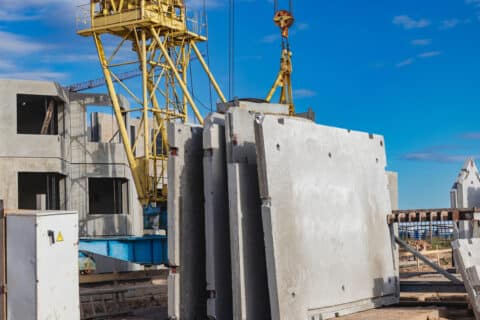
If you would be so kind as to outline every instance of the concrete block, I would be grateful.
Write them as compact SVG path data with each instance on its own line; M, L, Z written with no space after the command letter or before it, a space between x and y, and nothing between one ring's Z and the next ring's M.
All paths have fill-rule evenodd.
M168 289L175 291L180 298L169 304L169 316L183 320L206 318L206 290L205 285L206 281L205 260L205 226L202 159L203 159L202 136L203 131L201 127L172 122L168 127L168 138L171 152L168 161L168 234L169 238L168 245L168 257L170 265L176 267L176 272L180 280L168 283L176 287Z
M225 116L217 113L212 113L205 119L203 137L203 145L204 151L203 164L204 176L205 210L206 258L207 302L207 315L215 319L232 319L232 288L231 267L229 214L228 191L225 146Z
M472 238L470 239L460 239L452 242L452 247L456 266L461 275L473 309L476 319L480 320L480 242L480 238Z
M386 162L383 137L366 133L323 126L293 118L266 115L263 119L259 119L255 125L258 159L259 183L262 202L262 218L265 243L272 319L326 319L397 302L399 294L398 277L386 216L391 210L387 176L385 172Z

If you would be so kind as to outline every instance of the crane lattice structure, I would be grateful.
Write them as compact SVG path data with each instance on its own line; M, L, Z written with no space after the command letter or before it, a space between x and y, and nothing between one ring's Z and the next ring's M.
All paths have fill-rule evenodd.
M222 101L227 102L202 55L197 47L197 43L207 41L206 37L201 34L201 26L199 22L188 19L184 0L91 0L88 5L82 6L84 13L77 22L85 24L79 28L78 35L93 37L119 129L140 201L144 207L154 207L166 200L166 162L169 150L167 140L166 126L169 121L188 121L189 114L193 114L197 121L203 125L203 119L187 86L190 58L194 53ZM136 65L141 73L141 81L129 85L118 76L122 67ZM138 133L131 140L124 121L126 113L141 115ZM119 101L119 89L124 91L135 103L128 109L121 109ZM134 60L118 53L125 49L134 52ZM106 55L106 47L113 47L110 55ZM118 43L113 46L108 42L115 38Z

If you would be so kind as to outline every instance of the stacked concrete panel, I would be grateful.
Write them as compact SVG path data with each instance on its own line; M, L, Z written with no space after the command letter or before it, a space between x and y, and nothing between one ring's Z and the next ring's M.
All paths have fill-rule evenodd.
M289 117L287 106L263 104L241 101L220 109L226 114L214 113L206 118L204 128L175 123L170 125L168 133L171 150L168 170L169 180L169 259L172 269L169 280L169 317L177 319L197 319L202 318L243 320L286 319L327 319L398 302L399 290L397 260L386 219L391 210L389 188L395 193L396 181L387 177L384 143L381 136L317 125L309 120Z
M231 266L228 198L225 144L225 118L223 114L213 113L205 119L203 138L204 156L203 160L205 204L206 268L207 312L208 316L214 319L233 319L232 302L232 289Z
M287 106L281 105L257 104L245 102L241 102L236 106L229 108L226 114L226 154L228 178L228 191L230 222L233 310L233 319L263 320L271 318L270 310L264 240L261 217L261 206L258 185L254 128L254 120L258 112L287 114L288 110Z
M206 318L205 269L205 228L202 160L203 156L202 139L202 127L176 123L171 123L168 128L168 135L171 154L168 163L168 188L169 192L168 199L168 257L171 270L168 281L168 315L173 319L189 320Z
M460 239L452 242L454 257L457 268L460 272L472 306L476 319L480 320L480 292L478 288L480 288L480 238L472 238L470 239Z
M255 122L260 189L262 200L262 219L265 238L268 278L272 319L326 319L398 302L398 271L395 267L390 235L385 219L391 208L385 170L386 162L383 137L364 133L317 125L311 122L292 118L267 115Z

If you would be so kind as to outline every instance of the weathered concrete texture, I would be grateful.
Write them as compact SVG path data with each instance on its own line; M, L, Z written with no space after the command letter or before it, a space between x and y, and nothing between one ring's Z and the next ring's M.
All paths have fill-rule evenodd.
M269 114L281 114L288 115L289 109L287 105L262 102L256 102L244 100L238 100L225 103L221 103L217 104L217 111L220 113L227 113L230 109L237 108L247 111L252 112Z
M480 175L473 158L468 158L465 162L450 192L451 204L451 208L471 208L480 206Z
M256 162L256 156L254 126L254 119L259 112L266 112L284 114L288 114L288 106L282 105L258 104L242 101L236 106L231 106L225 114L226 124L225 130L228 185L229 213L230 225L233 311L235 320L241 319L256 320L270 319L270 309L268 293L268 285L261 215Z
M267 257L267 265L272 319L326 319L397 302L399 293L397 284L398 272L395 267L389 229L385 221L387 215L391 210L385 170L386 162L383 137L364 133L317 125L311 122L291 118L268 115L256 123L256 134L260 191L262 200L262 217Z
M230 216L231 247L232 253L232 279L234 319L270 319L270 308L268 292L268 285L263 234L258 186L257 169L255 165L242 163L233 163L228 165Z
M118 143L100 143L90 142L88 138L87 106L92 105L109 107L111 103L107 94L90 94L68 93L57 83L43 81L0 80L0 126L3 133L0 139L0 178L3 182L0 192L0 198L5 200L5 208L14 209L19 208L19 172L61 174L61 179L58 194L60 201L60 209L76 210L79 214L79 233L83 236L141 235L143 231L142 212L122 145ZM23 121L17 110L20 101L18 94L38 97L43 96L56 101L58 114L56 118L57 134L42 135L38 133L28 134L18 133L19 122ZM125 211L119 214L91 214L89 206L88 178L119 178L129 180L125 200ZM110 125L116 121L112 118L107 119L109 115L101 115L100 127L106 123ZM33 103L30 107L33 115L35 110L45 109L45 105ZM129 103L121 97L121 104L125 106ZM31 116L37 121L45 120ZM127 117L127 125L132 120Z
M398 184L398 173L396 172L387 171L388 183L388 187L390 199L391 207L392 210L397 210L399 209L399 205Z
M208 316L218 319L232 319L232 289L230 243L228 191L225 149L225 118L223 114L212 113L205 119L203 137L203 143L204 155L203 160L205 204L206 260L206 274L208 298L207 303L207 310Z
M169 192L168 201L168 252L169 264L177 267L172 271L177 279L169 282L169 298L174 300L169 302L169 316L180 320L201 319L206 318L206 293L205 286L206 282L205 257L205 226L202 157L203 159L202 136L202 127L176 123L171 123L168 127L168 137L171 150L168 162L168 188Z
M480 293L478 289L480 286L480 238L473 238L471 239L460 239L452 242L452 247L457 270L461 273L463 281L469 297L476 319L480 320Z

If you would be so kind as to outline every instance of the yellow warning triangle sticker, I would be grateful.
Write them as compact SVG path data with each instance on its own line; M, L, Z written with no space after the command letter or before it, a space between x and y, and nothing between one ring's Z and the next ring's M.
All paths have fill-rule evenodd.
M63 242L64 240L63 236L61 232L58 232L57 238L56 241L59 242Z

